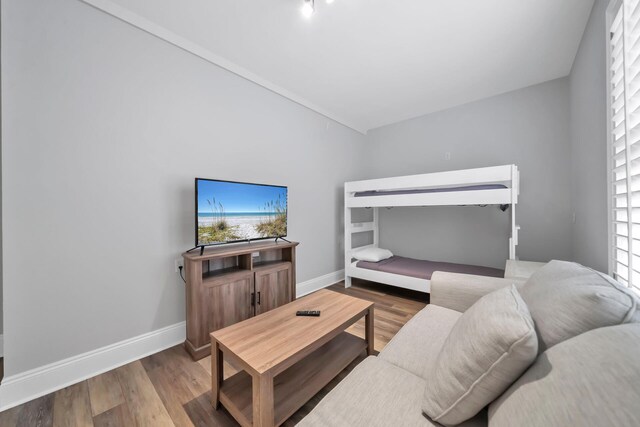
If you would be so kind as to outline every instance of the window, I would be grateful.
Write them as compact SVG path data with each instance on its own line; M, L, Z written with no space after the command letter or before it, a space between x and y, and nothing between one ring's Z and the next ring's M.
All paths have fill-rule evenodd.
M609 72L609 136L610 204L610 270L614 277L622 283L640 289L640 0L617 0L610 7L608 16L609 24L608 68Z

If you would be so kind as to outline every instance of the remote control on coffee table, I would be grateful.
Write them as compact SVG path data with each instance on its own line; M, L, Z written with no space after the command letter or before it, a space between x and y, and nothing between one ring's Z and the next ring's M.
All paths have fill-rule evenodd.
M319 317L320 315L320 311L316 310L310 310L312 311L306 310L302 311L298 311L296 312L296 316L300 316Z

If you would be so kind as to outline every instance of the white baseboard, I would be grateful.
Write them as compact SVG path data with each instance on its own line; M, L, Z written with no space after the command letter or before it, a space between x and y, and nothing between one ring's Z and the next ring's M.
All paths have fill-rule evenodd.
M307 281L298 283L296 289L296 297L300 297L329 286L338 282L344 280L344 270L339 270Z
M0 386L0 412L121 366L181 343L185 340L186 326L185 321L176 324L88 352L5 378ZM297 284L296 294L299 297L329 286L344 279L344 269ZM2 349L2 336L0 334L0 349Z
M186 328L186 322L181 322L176 324L91 351L5 378L0 386L0 412L84 380L181 343L185 340Z

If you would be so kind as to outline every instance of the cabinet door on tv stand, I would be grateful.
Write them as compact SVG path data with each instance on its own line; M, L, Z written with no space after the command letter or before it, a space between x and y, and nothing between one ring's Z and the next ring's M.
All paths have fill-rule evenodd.
M253 314L251 303L251 296L253 289L253 275L248 275L245 277L229 282L210 287L207 291L207 296L206 300L209 305L209 310L204 310L208 317L208 326L207 339L210 332L220 329L250 318Z
M256 302L255 306L257 315L278 307L292 301L291 272L291 264L287 263L267 270L255 272L255 278Z

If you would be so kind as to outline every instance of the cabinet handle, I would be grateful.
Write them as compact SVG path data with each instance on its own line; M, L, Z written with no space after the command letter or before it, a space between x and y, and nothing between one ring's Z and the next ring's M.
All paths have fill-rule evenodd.
M258 297L257 304L261 304L261 292L258 292L257 295Z

